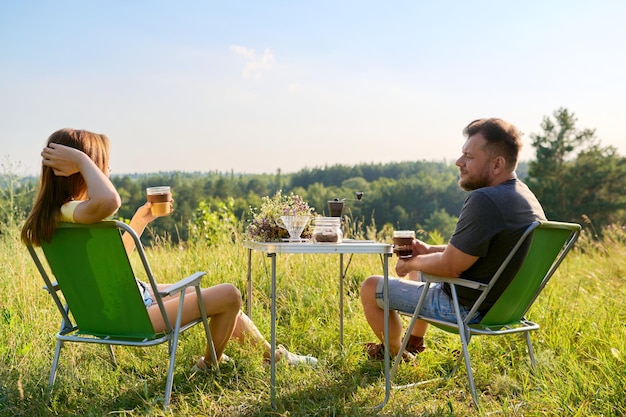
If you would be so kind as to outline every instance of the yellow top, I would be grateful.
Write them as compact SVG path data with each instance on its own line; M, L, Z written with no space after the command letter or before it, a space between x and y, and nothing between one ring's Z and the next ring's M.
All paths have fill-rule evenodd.
M62 205L60 210L61 216L60 222L66 222L75 223L74 216L74 212L76 207L83 201L73 200L69 202Z
M72 200L62 205L60 211L60 222L76 223L74 217L74 213L76 208L79 204L83 202L83 200ZM112 220L115 213L112 215L102 220Z

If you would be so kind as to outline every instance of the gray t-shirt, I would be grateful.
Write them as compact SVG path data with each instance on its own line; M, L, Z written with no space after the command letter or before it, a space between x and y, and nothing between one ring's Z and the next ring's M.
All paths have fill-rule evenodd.
M488 283L504 259L527 227L536 220L546 220L544 212L536 197L524 183L517 179L512 179L496 186L486 187L472 191L464 202L455 230L449 243L464 253L480 257L472 266L461 274L461 278ZM529 240L511 261L481 306L479 310L485 314L506 288L520 268L528 249ZM457 294L461 303L470 308L480 294L475 290L457 286ZM445 290L450 295L450 287L446 286Z

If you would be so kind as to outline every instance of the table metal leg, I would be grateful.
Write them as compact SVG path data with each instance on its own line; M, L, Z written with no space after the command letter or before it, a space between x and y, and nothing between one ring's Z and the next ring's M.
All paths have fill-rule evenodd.
M344 272L344 257L343 252L340 256L339 286L340 298L339 306L340 318L340 324L339 328L340 338L340 347L343 348L344 319L344 277L345 279Z
M247 314L249 318L252 318L252 275L251 270L252 270L251 266L252 260L251 262L252 256L252 249L248 249L247 282Z
M276 253L269 253L268 255L271 259L271 341L270 364L271 371L270 392L270 396L272 408L276 411L275 396L275 387L276 383L275 379L276 357L275 358L276 342Z
M390 397L391 386L390 373L389 341L389 335L388 331L389 325L389 310L388 287L388 266L390 254L385 254L383 264L383 280L384 278L383 287L384 317L384 356L385 378L385 396L382 403L375 408L382 409L388 401Z

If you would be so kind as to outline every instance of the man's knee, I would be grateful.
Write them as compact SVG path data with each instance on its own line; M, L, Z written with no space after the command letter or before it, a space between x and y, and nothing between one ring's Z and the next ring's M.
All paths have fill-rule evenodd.
M380 276L370 276L362 283L361 288L360 294L362 302L375 302L376 298L376 290L378 283L381 278Z

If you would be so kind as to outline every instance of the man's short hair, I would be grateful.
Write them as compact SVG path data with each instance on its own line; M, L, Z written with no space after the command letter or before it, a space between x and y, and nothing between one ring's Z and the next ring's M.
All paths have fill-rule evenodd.
M495 118L476 119L463 129L463 133L467 138L480 133L486 139L488 149L494 157L501 156L505 157L507 167L513 170L516 168L519 154L523 145L521 139L522 133L513 125L501 119Z

